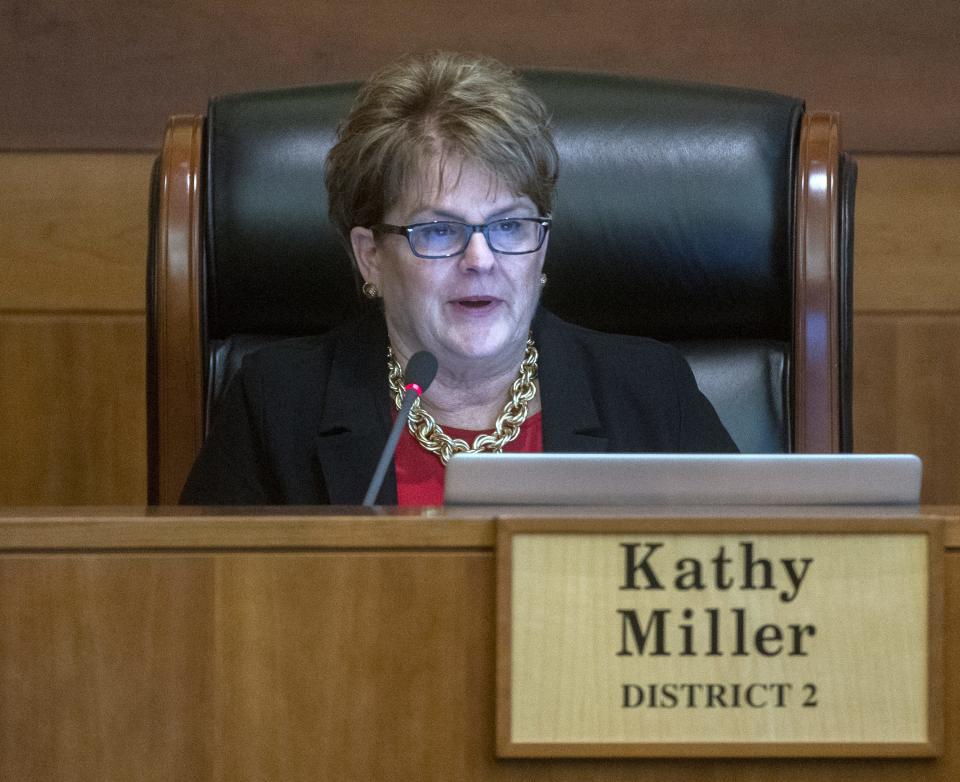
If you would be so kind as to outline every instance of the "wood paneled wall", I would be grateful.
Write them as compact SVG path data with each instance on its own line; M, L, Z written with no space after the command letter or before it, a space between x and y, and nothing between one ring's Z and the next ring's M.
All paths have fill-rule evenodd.
M143 504L146 494L144 293L149 173L153 154L0 154L0 342L0 505Z
M0 315L0 367L4 367L0 388L0 505L107 504L142 504L145 499L145 457L144 328L142 315L90 315L52 312L48 313Z
M960 385L960 220L960 156L903 157L861 156L855 235L854 433L856 450L866 452L913 452L924 458L924 501L937 503L960 503L960 416L956 402L956 390Z
M960 151L960 4L953 0L870 0L805 0L799 3L762 0L596 0L590 2L490 0L478 7L441 0L360 0L350 3L246 0L149 3L144 0L37 0L0 5L0 149L148 149L156 146L167 114L203 112L208 95L286 85L361 78L405 52L439 48L482 51L519 67L570 68L759 88L805 97L811 109L843 111L848 148L860 151Z
M0 429L0 504L138 504L145 501L144 322L144 265L147 231L147 187L152 154L0 153ZM855 239L855 441L858 452L906 451L919 453L925 460L925 502L960 503L960 420L954 399L960 384L960 223L956 220L960 194L960 156L861 156Z

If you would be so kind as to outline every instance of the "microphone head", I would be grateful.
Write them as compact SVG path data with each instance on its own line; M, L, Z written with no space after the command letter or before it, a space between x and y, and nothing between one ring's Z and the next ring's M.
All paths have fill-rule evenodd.
M434 379L438 369L438 362L434 355L427 351L419 351L411 357L404 371L404 379L407 387L414 385L419 387L419 394L425 392Z

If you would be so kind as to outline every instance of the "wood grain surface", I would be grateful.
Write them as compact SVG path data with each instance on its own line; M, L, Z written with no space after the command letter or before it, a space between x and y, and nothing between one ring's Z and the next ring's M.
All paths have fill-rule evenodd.
M0 311L30 312L55 310L114 311L144 312L145 269L150 169L154 155L142 154L7 154L0 155Z
M387 0L353 3L245 0L227 4L210 0L156 4L110 0L82 3L41 0L33 3L11 2L0 6L0 149L156 149L169 114L201 112L211 94L299 84L362 78L381 65L408 51L438 48L482 51L517 66L590 70L761 88L807 98L809 108L843 112L847 147L857 150L960 151L960 8L954 0L924 0L917 5L888 0L807 0L802 3L772 3L761 0L679 3L662 0L601 0L591 3L491 1L478 8L436 0L397 3Z
M454 519L447 539L419 551L318 546L325 520L317 518L314 543L273 551L215 548L85 552L42 547L32 552L0 552L0 778L76 780L339 780L631 780L651 777L666 782L706 779L752 782L955 780L960 774L960 721L960 681L955 666L946 666L946 737L944 755L936 760L648 760L494 761L494 550L463 550ZM945 659L957 660L960 648L960 550L946 551ZM130 517L147 526L188 519ZM55 516L36 516L33 525L51 524ZM957 508L948 510L955 526Z
M932 503L949 502L960 496L960 416L957 409L956 390L960 385L960 315L861 315L855 323L854 415L855 447L858 452L898 452L917 453L924 461L923 501Z
M140 316L52 315L0 315L0 505L36 504L143 503L146 484L144 317Z
M213 740L213 706L214 570L212 561L188 557L42 556L0 557L0 682L0 778L7 780L199 780L212 778L210 746Z
M894 312L960 313L960 156L864 156L858 156L859 172L855 226L854 307L860 313L881 311Z

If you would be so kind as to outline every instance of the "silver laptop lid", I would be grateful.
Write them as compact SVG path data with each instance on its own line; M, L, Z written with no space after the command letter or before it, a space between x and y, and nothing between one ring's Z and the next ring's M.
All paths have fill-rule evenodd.
M460 454L453 457L445 470L445 505L838 505L919 504L923 464L917 456L900 454L866 455L836 454L823 455L609 454Z

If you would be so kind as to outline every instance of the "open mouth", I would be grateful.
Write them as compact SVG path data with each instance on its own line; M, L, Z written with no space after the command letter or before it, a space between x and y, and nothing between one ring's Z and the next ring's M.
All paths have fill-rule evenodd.
M487 297L466 297L461 299L456 300L457 304L472 309L480 309L491 306L494 302L494 299Z

